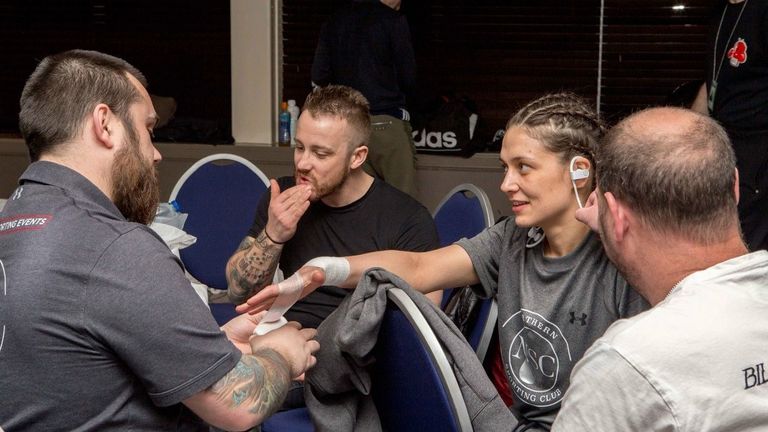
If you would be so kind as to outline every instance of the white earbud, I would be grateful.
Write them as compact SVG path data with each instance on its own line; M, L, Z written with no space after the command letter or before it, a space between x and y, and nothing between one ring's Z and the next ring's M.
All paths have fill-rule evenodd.
M584 158L581 156L574 156L571 160L569 166L570 175L574 191L577 201L579 208L583 208L578 192L575 181L588 178L590 174L588 169L574 169L574 165L578 158Z
M578 158L582 158L582 156L576 156L571 159L569 168L572 181L588 178L590 174L588 169L574 169L574 165Z
M571 171L571 178L573 181L588 178L589 176L589 170L587 169L577 169L573 171Z

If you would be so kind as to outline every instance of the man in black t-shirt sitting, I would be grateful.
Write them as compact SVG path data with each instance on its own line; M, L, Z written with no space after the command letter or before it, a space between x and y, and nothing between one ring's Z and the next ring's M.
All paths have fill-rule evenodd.
M295 176L271 180L270 193L262 197L252 229L227 264L228 294L233 303L240 304L271 282L278 265L287 274L292 274L312 258L319 256L346 256L386 249L424 251L436 248L439 244L434 222L425 207L406 194L366 173L362 168L367 156L371 127L368 102L361 93L349 87L332 85L317 89L306 98L297 126L296 145L294 153ZM289 320L296 320L306 327L317 327L341 302L348 292L336 287L326 286L317 290L294 305L284 316ZM439 294L432 300L439 305Z

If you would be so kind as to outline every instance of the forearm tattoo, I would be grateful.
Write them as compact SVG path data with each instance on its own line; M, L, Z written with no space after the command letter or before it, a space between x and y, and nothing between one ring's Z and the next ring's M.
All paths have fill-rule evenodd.
M247 236L241 243L236 253L241 255L229 269L229 280L228 293L231 303L242 304L246 299L265 286L271 281L279 262L279 258L282 247L269 241L263 229L255 239Z
M249 407L249 412L265 418L274 413L281 405L287 393L291 379L291 370L286 360L274 350L265 348L257 351L250 355L243 355L235 367L210 388L219 398L233 408L245 405Z

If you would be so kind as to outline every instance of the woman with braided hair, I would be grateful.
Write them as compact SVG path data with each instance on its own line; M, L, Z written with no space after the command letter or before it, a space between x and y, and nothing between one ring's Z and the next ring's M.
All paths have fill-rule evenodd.
M400 276L422 293L474 284L484 297L495 296L499 305L497 350L492 351L491 378L520 422L515 431L549 430L568 386L571 369L587 349L615 320L633 315L648 308L647 303L630 287L608 259L598 236L574 218L575 212L588 197L595 186L594 150L605 130L594 111L584 100L571 93L557 93L538 98L521 109L508 121L500 155L505 174L500 187L510 201L514 217L503 220L474 237L434 251L420 253L385 251L343 258L322 258L313 260L299 271L306 281L318 277L318 267L339 286L353 288L367 268L382 267ZM267 307L277 294L278 286L269 286L239 309L257 311ZM318 285L311 281L305 291Z

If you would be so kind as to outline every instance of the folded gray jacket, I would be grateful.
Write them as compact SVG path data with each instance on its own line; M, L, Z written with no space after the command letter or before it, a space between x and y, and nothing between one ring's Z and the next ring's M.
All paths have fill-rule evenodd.
M373 431L382 431L377 411L370 395L371 379L368 370L375 360L372 351L376 343L380 326L387 304L387 289L399 288L406 292L420 310L441 343L458 381L474 430L479 431L512 431L517 424L517 420L502 401L475 354L455 325L425 297L397 276L383 269L373 268L364 274L353 293L319 326L317 338L321 347L317 355L317 365L306 373L305 400L315 427L318 432Z

